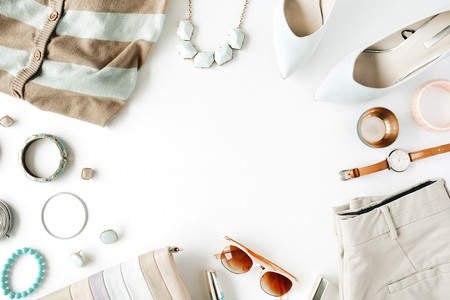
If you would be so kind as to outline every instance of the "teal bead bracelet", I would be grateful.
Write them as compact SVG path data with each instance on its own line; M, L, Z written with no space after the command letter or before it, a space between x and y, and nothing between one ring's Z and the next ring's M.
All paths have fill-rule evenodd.
M40 253L33 249L30 249L25 247L25 248L17 250L17 251L11 254L10 258L7 259L1 272L0 283L1 288L3 291L3 295L7 295L11 299L20 299L26 297L34 292L34 290L38 288L44 276L44 272L45 268L44 263L44 259L42 258ZM10 290L9 285L10 285L9 271L12 265L17 258L23 254L28 254L35 258L37 262L38 266L38 272L37 277L35 281L30 288L20 293L16 293Z

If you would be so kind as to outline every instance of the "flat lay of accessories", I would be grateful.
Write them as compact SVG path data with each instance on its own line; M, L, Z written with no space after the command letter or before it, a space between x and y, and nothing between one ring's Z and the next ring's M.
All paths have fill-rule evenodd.
M329 33L335 25L344 27L344 22L333 20L333 16L346 10L346 0L277 0L267 28L248 24L256 20L266 22L267 16L249 16L265 1L243 0L226 1L226 5L239 7L239 15L220 14L220 18L233 21L222 43L205 51L195 44L200 29L214 25L201 22L200 8L206 0L180 0L177 9L169 10L170 0L121 1L55 0L2 0L0 4L0 90L14 105L1 102L0 128L0 169L33 196L26 200L38 205L39 210L30 209L16 200L9 182L2 184L0 199L0 241L5 258L0 278L1 293L6 300L37 296L41 300L191 300L189 289L194 279L201 278L204 285L198 287L212 300L234 300L233 283L244 281L259 288L253 299L265 298L294 299L298 289L306 300L327 300L334 290L344 300L447 300L450 293L450 194L444 178L414 179L419 183L388 195L360 197L332 209L332 230L338 243L332 242L338 251L335 278L315 260L295 254L296 263L283 268L228 236L224 236L216 254L197 252L207 242L195 241L184 253L181 247L160 247L191 234L184 225L201 217L189 215L188 210L155 193L156 189L180 188L175 181L167 188L159 181L158 155L171 147L180 153L186 150L186 164L193 154L185 149L201 144L204 151L214 148L213 139L204 134L205 146L191 137L185 138L193 144L177 144L180 135L209 128L193 114L204 115L203 110L175 108L181 114L174 117L184 125L181 115L200 122L180 133L172 128L165 132L147 121L160 122L154 118L140 119L139 128L127 127L117 128L122 119L109 123L123 110L137 85L146 85L155 71L165 80L174 74L161 69L165 43L170 43L171 55L183 58L169 62L181 68L190 61L197 70L188 71L205 76L200 83L183 73L185 83L209 86L210 82L236 68L238 75L249 70L237 63L239 56L267 50L251 46L263 29L270 49L277 82L257 82L255 86L246 88L258 95L259 84L280 90L279 94L267 95L276 99L270 109L287 118L288 112L295 116L296 122L282 125L294 129L309 111L300 105L296 111L286 111L282 87L291 85L310 93L308 105L330 111L346 109L336 120L349 120L349 135L356 143L345 149L347 154L362 151L368 165L345 169L347 162L342 160L336 170L323 163L316 168L329 172L350 183L329 182L349 194L348 187L376 181L375 173L392 170L378 175L401 176L415 161L435 157L417 164L417 169L434 159L449 160L450 144L447 136L450 122L443 126L433 120L424 108L429 90L436 89L450 96L450 80L434 73L433 67L450 57L450 1L444 1L437 7L391 27L378 37L368 36L364 43L350 49L333 62L327 57L334 49L320 48L323 41L342 39ZM279 256L296 252L271 239L282 230L292 230L291 238L303 238L290 219L283 219L292 208L275 203L273 214L268 202L257 199L268 215L263 222L273 229L266 237L258 227L242 226L242 240L251 237L264 247L277 250ZM31 158L41 140L50 142L58 158L51 173L40 175L34 170L40 159ZM240 233L227 227L234 219L222 219L226 213L215 211L217 222L206 211L207 205L192 203L183 189L181 198L191 210L193 206L220 231ZM17 267L31 257L35 260L36 278L24 289L16 289L15 278L21 278ZM19 113L21 99L43 111L53 123L26 123L26 112ZM61 115L81 121L82 126L93 126L94 138L73 134L61 120ZM313 91L311 83L295 82L297 75L319 79L315 72L304 72L308 63L329 66ZM192 168L163 160L173 179L179 170L204 169L199 161L204 153L196 152L200 158L192 158ZM255 132L267 130L259 126L241 126L245 141L254 145L259 137ZM152 206L133 211L128 203L143 204L132 195L137 185L143 188L142 195ZM161 112L169 102L166 98L144 94L138 87L132 97L149 97ZM427 146L405 143L404 137L414 131L418 142L424 136L436 139ZM368 101L382 98L391 93L407 104L400 108L387 101L371 105ZM195 98L217 89L197 89L183 99L190 108ZM123 153L103 141L107 137L137 152ZM213 131L217 138L232 146L235 136ZM157 250L140 255L130 240ZM322 147L317 141L308 139L297 129L296 134L305 140L304 147ZM169 137L173 145L155 142L157 135L167 136L170 130L177 133ZM22 228L33 228L27 247L17 248L26 234ZM146 222L139 233L132 232L130 222L138 219ZM122 114L133 119L139 107L129 105ZM310 260L319 270L300 270L299 265ZM321 117L316 122L332 128L341 126ZM344 146L346 142L336 134L332 148ZM235 213L232 218L244 219L243 213L253 213L253 208ZM93 266L100 258L108 261L110 268ZM304 247L316 251L315 240L305 240ZM59 246L55 258L47 252L51 245ZM57 284L58 277L62 283L50 291L43 283ZM142 148L141 140L148 139L154 148ZM75 148L76 137L90 146ZM225 90L216 93L231 93L230 82L224 82ZM320 137L320 125L307 129ZM132 259L113 257L124 250ZM174 93L186 95L179 85L174 84ZM260 271L258 277L235 276L253 272ZM264 72L265 61L259 61L257 72ZM115 154L108 162L109 169L102 168L110 153ZM165 237L161 228L170 228L174 231ZM305 193L305 198L321 194L315 191ZM137 169L147 172L145 177L134 174ZM309 183L295 181L299 190ZM163 34L158 50L151 50ZM201 107L208 112L210 103L203 102ZM278 131L271 137L286 139ZM220 203L224 198L216 197L210 203ZM136 165L128 162L137 157L141 160ZM408 173L414 177L416 162ZM254 165L262 167L265 156ZM173 216L182 210L184 219ZM409 95L396 87L409 88ZM310 272L314 281L304 280ZM153 60L140 72L147 59ZM74 224L75 231L63 231ZM257 118L263 113L256 111L252 117ZM115 195L103 198L105 191ZM220 105L237 105L231 101ZM61 273L60 266L70 270ZM214 22L222 22L218 15ZM119 200L124 204L113 206Z

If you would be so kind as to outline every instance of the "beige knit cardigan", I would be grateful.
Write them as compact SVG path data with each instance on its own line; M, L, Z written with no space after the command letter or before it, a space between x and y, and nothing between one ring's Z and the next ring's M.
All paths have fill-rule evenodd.
M122 109L136 84L137 73L144 63L161 32L167 8L171 0L0 0L0 91L26 101L43 110L53 112L99 125L104 126Z

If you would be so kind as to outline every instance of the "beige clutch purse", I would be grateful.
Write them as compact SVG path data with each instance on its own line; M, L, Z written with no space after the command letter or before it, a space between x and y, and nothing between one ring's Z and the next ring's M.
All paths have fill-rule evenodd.
M188 290L176 266L172 255L182 249L175 247L166 247L140 256L136 258L100 272L39 299L41 300L191 300Z

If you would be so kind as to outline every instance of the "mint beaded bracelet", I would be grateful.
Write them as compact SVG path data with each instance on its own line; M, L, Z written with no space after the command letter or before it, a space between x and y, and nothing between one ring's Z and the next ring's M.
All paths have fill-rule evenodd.
M38 288L44 276L44 272L45 268L44 263L44 259L42 258L40 253L33 249L30 249L25 247L25 248L17 250L17 251L11 254L10 258L7 259L3 269L1 272L1 279L0 277L1 285L1 289L3 289L3 295L7 295L11 299L20 299L29 295L34 292L34 290ZM9 287L10 280L8 276L11 266L17 258L21 255L27 253L32 256L37 260L39 272L35 281L30 288L20 293L16 293L10 290Z

